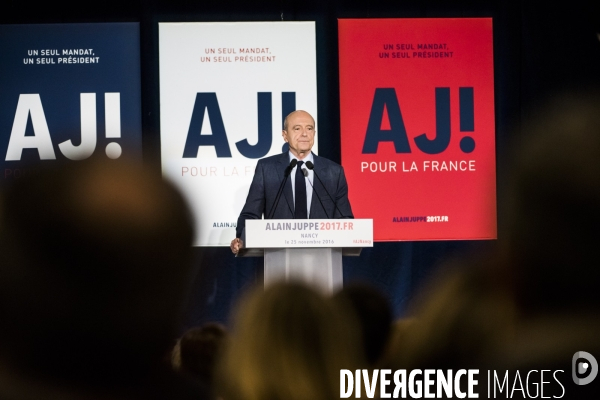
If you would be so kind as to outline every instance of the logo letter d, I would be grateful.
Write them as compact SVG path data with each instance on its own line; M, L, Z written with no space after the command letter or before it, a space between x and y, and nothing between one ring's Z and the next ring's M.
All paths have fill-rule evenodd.
M594 380L597 375L598 371L598 365L597 361L590 353L583 351L578 351L573 355L572 362L572 375L574 383L578 385L586 385L590 383ZM577 376L583 374L588 371L588 368L592 368L588 376L584 378L580 378ZM578 363L578 362L582 357L587 362Z

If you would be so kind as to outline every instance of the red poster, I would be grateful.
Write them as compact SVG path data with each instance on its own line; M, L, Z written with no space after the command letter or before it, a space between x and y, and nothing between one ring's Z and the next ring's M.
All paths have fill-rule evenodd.
M339 19L339 46L341 113L341 143L342 161L349 184L349 194L355 218L373 218L375 241L481 239L495 239L497 234L496 210L494 92L492 18L460 18L453 19Z

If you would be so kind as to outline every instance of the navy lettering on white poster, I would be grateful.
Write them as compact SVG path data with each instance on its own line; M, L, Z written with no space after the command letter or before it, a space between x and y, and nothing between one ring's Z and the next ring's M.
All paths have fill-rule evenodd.
M161 158L163 174L180 189L193 209L197 235L194 241L194 246L228 246L235 235L236 221L243 206L259 159L289 151L282 135L283 121L288 114L297 109L305 110L312 114L318 125L317 104L315 25L313 21L283 22L159 23ZM318 154L318 126L313 151Z

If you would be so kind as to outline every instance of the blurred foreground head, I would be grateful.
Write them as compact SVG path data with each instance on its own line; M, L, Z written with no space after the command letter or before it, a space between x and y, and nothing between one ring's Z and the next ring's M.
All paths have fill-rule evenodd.
M526 138L518 149L511 181L512 189L509 194L510 213L507 219L509 235L507 246L508 262L517 283L516 291L520 307L527 312L596 310L600 302L596 293L600 279L600 269L596 267L600 220L600 96L596 94L562 95L540 110L537 116L524 126L521 134Z
M340 369L355 369L363 366L359 329L352 318L349 311L313 290L297 283L276 283L264 289L259 288L242 299L240 308L235 316L233 335L220 372L221 386L218 394L227 400L327 399L340 398Z
M356 282L346 285L333 296L334 301L345 302L351 309L354 313L360 326L363 346L366 360L371 367L375 367L382 356L387 346L389 337L392 329L393 313L389 299L379 290L376 287L363 283Z
M171 364L174 369L200 380L208 385L212 388L216 366L228 339L228 333L226 327L218 323L207 323L200 327L195 327L188 330L179 338L173 349L171 356Z
M190 257L193 232L186 205L177 191L158 176L152 175L141 167L118 161L84 161L55 167L17 181L5 192L1 212L2 263L0 275L0 357L21 369L68 378L101 379L106 375L134 374L156 365L168 348L174 335L190 270Z
M522 131L524 138L516 152L507 200L509 211L499 222L505 224L499 252L470 259L460 259L442 266L443 272L427 291L421 293L422 300L415 312L416 317L402 333L402 342L397 341L395 360L401 368L468 368L519 370L562 370L567 372L561 381L569 398L592 398L593 385L576 388L568 372L574 353L583 350L596 355L599 351L600 325L598 315L600 298L597 294L600 277L597 259L600 217L600 97L593 95L566 95L558 98L540 110L537 117L527 123Z

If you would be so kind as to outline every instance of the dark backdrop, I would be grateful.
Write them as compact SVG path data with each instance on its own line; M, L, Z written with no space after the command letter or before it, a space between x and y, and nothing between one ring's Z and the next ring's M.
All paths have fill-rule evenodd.
M25 1L4 0L0 6L0 23L140 22L144 162L148 168L160 175L158 22L193 21L285 21L316 20L319 139L320 154L340 163L339 92L337 45L337 18L493 17L494 51L499 234L499 240L503 240L502 221L504 210L503 194L508 180L510 147L527 132L520 131L521 124L535 108L550 97L568 90L597 86L600 81L600 9L596 1L560 1L556 2L464 0L456 1L443 0L399 1L286 0L244 1L227 0L201 1L170 0L81 2L74 6L62 1L35 4ZM496 241L439 241L419 242L377 243L373 248L364 249L360 257L344 259L344 282L363 280L375 285L389 295L397 316L402 316L419 287L442 261L454 255L475 251L484 251ZM187 309L184 329L210 320L225 321L231 308L245 287L261 281L262 259L235 259L228 248L196 248L198 272L191 280L192 290Z

